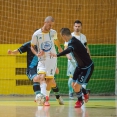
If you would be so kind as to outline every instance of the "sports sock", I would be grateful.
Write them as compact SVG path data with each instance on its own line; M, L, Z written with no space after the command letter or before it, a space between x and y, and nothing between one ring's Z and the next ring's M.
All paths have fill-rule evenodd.
M83 101L82 96L82 92L81 89L78 93L77 91L76 93L78 100L79 101Z
M36 95L40 93L40 84L37 82L33 82L33 91L35 92L35 96Z
M84 89L83 87L81 88L84 95L88 94L87 93L86 89Z
M68 95L73 94L74 90L73 92L72 83L72 78L69 78L68 83L69 93L70 94Z
M46 96L46 89L47 85L44 81L44 83L40 84L41 92L42 94Z
M46 94L49 98L50 95L50 91L52 90L48 91L46 89Z
M59 99L60 95L59 94L59 90L57 86L55 87L52 88L52 89L56 97L56 99Z

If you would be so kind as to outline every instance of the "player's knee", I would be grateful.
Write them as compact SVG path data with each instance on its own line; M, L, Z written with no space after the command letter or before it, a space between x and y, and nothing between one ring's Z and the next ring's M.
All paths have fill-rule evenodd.
M45 74L39 74L39 77L40 81L45 81Z
M33 82L39 82L40 80L39 79L39 75L38 75L33 78Z
M73 85L73 88L75 92L79 92L81 88L81 85L76 83L76 84Z

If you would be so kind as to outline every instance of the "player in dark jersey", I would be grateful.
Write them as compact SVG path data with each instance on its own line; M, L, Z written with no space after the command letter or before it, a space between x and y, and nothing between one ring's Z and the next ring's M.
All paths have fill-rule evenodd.
M92 74L94 69L94 65L93 62L90 57L88 53L87 52L86 48L84 46L79 40L74 37L72 37L70 30L67 28L62 28L60 32L61 32L61 37L62 37L64 41L68 42L68 48L62 52L56 55L57 54L51 53L51 56L56 57L57 55L57 57L65 55L69 53L73 53L72 54L78 65L75 70L73 76L73 81L72 86L74 90L76 93L78 99L76 103L75 104L75 108L79 108L83 105L82 92L82 86L80 85L87 84Z
M26 75L27 75L29 79L33 81L33 89L35 93L36 96L37 94L42 93L43 95L43 90L40 90L40 86L41 82L43 82L42 80L37 73L38 58L37 56L33 54L30 48L31 48L31 41L24 43L22 46L17 49L12 51L13 50L8 50L8 54L11 55L16 55L20 53L21 54L27 52L27 66ZM58 86L56 85L57 86L52 88L52 89L55 94L56 98L60 97ZM48 106L46 102L48 102L48 96L46 96L46 100L45 104L43 105ZM58 101L60 105L61 105L61 101ZM40 55L41 57L41 54Z
M13 50L8 50L8 54L11 55L17 55L19 52L21 54L27 52L27 66L26 75L27 75L29 79L33 81L33 89L35 93L35 95L39 94L40 92L39 77L37 74L37 66L38 60L37 56L35 56L32 52L30 48L31 46L31 42L30 41L25 43L23 45L17 49L12 51Z

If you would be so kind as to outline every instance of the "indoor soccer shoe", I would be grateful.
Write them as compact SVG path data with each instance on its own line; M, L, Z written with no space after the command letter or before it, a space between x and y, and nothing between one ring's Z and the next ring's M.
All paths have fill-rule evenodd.
M74 100L73 93L70 93L69 95L69 99L72 100Z
M75 104L75 108L81 108L82 104L83 106L83 101L77 101Z
M60 95L59 99L55 99L59 102L60 105L64 105L63 99L62 99Z
M85 96L84 94L84 99L85 103L87 103L89 99L89 94L88 92Z
M50 105L48 101L45 101L44 106L50 106Z
M71 100L74 100L74 97L69 96L70 101Z

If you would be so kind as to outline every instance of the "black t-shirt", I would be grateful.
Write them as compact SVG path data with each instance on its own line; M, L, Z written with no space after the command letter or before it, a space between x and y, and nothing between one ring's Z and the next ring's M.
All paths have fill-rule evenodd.
M31 50L31 42L30 41L26 43L24 43L19 49L18 47L18 52L19 50L20 54L27 52L27 69L36 67L38 62L38 57L33 54Z
M79 40L74 37L72 37L72 38L68 43L68 48L62 52L57 55L57 57L62 56L71 52L74 58L78 64L79 67L83 68L87 67L92 64L92 60L90 58L89 53L88 55L87 50L84 46Z

